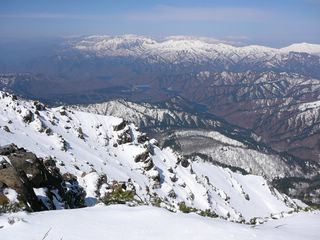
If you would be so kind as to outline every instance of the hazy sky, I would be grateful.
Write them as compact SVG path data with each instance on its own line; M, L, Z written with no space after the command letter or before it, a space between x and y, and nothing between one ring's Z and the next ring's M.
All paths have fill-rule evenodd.
M136 34L154 37L162 37L174 35L185 35L209 37L226 40L263 44L273 46L282 46L297 42L320 43L320 0L271 0L267 1L257 0L210 1L206 0L116 0L112 1L106 0L9 0L0 0L0 38L13 38L62 37L95 34L107 34L111 35L126 34Z

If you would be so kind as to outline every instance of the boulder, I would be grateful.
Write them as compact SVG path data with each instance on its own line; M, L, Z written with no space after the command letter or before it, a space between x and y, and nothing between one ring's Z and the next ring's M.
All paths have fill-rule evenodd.
M145 166L144 164L144 170L148 171L152 169L154 166L154 164L151 158L149 156L144 162Z
M37 111L42 111L46 109L45 105L41 103L38 101L34 101L33 103Z
M18 193L18 200L24 205L27 210L34 211L38 211L52 209L56 208L55 201L61 201L61 204L67 208L73 208L83 206L84 198L84 191L79 185L76 178L65 179L60 173L60 171L56 166L55 160L51 158L43 159L39 158L34 154L16 146L17 145L11 144L0 148L0 155L5 156L0 158L0 190L4 188L10 188L14 190ZM44 202L39 200L34 191L35 188L45 188L48 199Z
M149 156L149 152L148 151L144 151L143 153L136 155L136 157L134 159L135 162L142 162L146 161Z
M180 163L181 165L182 166L186 168L190 165L190 163L187 159L183 158L182 158Z
M25 111L27 112L22 116L24 122L27 123L31 123L34 119L34 114L29 110Z

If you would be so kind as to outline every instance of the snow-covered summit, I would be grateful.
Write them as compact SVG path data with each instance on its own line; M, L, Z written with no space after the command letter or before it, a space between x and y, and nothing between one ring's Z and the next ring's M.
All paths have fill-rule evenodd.
M320 45L318 44L301 43L297 43L280 49L280 51L287 53L288 52L302 52L312 54L320 54Z
M130 51L138 51L138 49L144 48L151 45L157 43L152 39L135 35L125 35L113 37L105 35L101 36L94 35L81 39L73 46L75 49L95 52L98 54L104 53L105 54L118 55L111 52L118 52L119 55L126 55L130 54Z

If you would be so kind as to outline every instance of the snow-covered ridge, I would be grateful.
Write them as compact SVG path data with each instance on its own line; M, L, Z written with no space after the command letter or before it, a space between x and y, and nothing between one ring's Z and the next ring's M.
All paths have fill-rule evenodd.
M122 56L149 57L151 56L164 58L168 60L174 60L181 54L186 55L186 57L194 57L206 59L221 57L220 55L230 58L235 61L245 58L263 58L267 57L271 58L292 52L303 52L311 54L320 54L320 45L304 43L291 45L280 49L256 45L252 45L241 47L234 46L224 43L219 42L214 40L210 41L202 38L194 38L177 36L168 38L162 41L157 41L146 37L134 35L124 35L120 36L91 36L69 41L72 48L88 53L93 53L99 56Z
M164 144L167 139L174 139L175 143L181 146L179 150L182 154L189 155L200 153L212 157L215 161L232 166L242 168L254 174L266 176L270 180L276 177L293 176L298 177L306 176L300 167L288 164L286 160L275 154L267 154L250 148L244 144L245 138L242 142L226 136L212 129L215 127L219 127L222 123L216 120L210 119L204 119L195 114L172 109L172 107L160 107L156 105L145 103L136 103L119 99L97 104L81 105L71 106L71 109L99 114L116 116L124 119L129 122L133 122L136 126L153 131L165 131L157 136L160 143ZM170 134L165 132L167 126L171 126L171 130L179 128ZM232 76L226 74L224 77L232 79ZM233 133L237 134L237 130Z
M80 105L70 106L72 109L82 111L94 113L99 114L116 116L124 119L129 122L131 122L140 127L158 127L165 124L180 125L187 124L202 125L206 124L210 125L214 125L216 123L214 121L206 122L201 122L201 119L197 115L185 113L180 111L171 110L167 108L162 108L155 105L150 104L146 103L140 104L120 99L101 103L86 105Z
M281 194L275 189L269 187L265 179L259 176L249 175L242 175L200 160L192 162L183 158L169 148L161 149L156 145L156 140L148 140L132 124L128 124L119 118L68 110L62 107L51 109L37 102L17 100L15 96L0 91L0 146L12 143L25 148L42 157L50 156L56 160L62 173L70 173L76 176L79 183L86 191L86 205L92 205L108 191L108 185L115 181L129 183L136 193L140 201L151 204L154 198L161 198L161 206L165 206L173 210L179 209L179 205L182 201L188 206L203 210L209 209L221 216L238 221L251 219L253 217L265 217L290 211L298 206L293 200ZM98 184L102 175L106 175L107 183ZM35 194L41 194L43 200L43 189L37 189Z

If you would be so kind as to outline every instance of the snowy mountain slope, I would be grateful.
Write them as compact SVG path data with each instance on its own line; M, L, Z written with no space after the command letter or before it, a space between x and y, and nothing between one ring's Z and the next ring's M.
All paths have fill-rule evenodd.
M154 104L142 103L135 103L130 101L126 101L122 99L115 100L102 103L83 105L77 105L71 106L72 109L94 113L106 115L110 115L119 117L124 119L129 122L131 122L143 129L146 129L150 127L154 130L159 130L176 126L191 126L198 127L213 126L219 124L218 121L202 119L201 117L196 114L189 113L181 110L179 111L172 108L161 107Z
M227 124L217 119L211 118L195 113L187 112L182 106L190 104L178 98L166 103L161 107L155 104L141 103L137 103L121 100L117 100L96 104L72 106L71 108L88 112L120 117L150 132L154 132L161 145L174 147L184 155L204 154L216 162L244 169L254 174L263 175L270 179L277 177L292 176L308 176L307 172L303 171L300 166L278 155L274 152L263 151L263 147L257 148L259 144L259 137L251 133ZM172 102L176 103L173 106Z
M299 138L299 136L303 137L303 135L316 135L319 133L320 129L320 102L319 100L317 101L313 101L304 103L296 104L290 107L291 113L290 117L287 118L286 123L288 127L288 129L291 129L296 132L296 137ZM319 156L318 160L319 158L320 160L320 154Z
M52 211L28 214L20 213L0 216L1 236L1 240L10 240L14 237L17 240L22 240L41 239L47 234L47 239L72 239L76 240L89 239L101 240L110 239L146 239L155 240L170 239L174 240L191 239L211 240L212 238L224 240L252 240L256 239L273 240L282 240L286 239L297 240L318 240L320 232L319 225L320 216L319 212L294 214L278 220L273 220L263 224L254 226L233 223L218 219L214 219L206 218L191 214L171 213L162 209L143 206L132 208L125 206L94 206L96 207L71 210Z
M199 160L192 162L183 158L169 149L161 149L155 145L155 140L148 141L136 129L132 124L126 124L121 118L68 110L62 107L50 109L38 102L19 100L13 95L1 92L0 97L0 146L12 143L31 151L41 157L51 156L57 161L60 172L73 174L86 193L86 205L94 205L100 197L107 193L114 182L123 182L134 191L138 200L151 204L155 198L161 200L160 205L176 211L183 202L187 206L202 210L208 209L223 217L232 219L237 221L248 220L254 217L268 217L272 214L277 214L290 211L298 206L294 201L269 187L267 182L262 177L251 175L244 176ZM40 193L42 199L46 197L41 189L37 189L35 193ZM101 178L105 174L108 181L100 183Z
M191 157L208 159L206 161L211 161L242 169L250 173L264 176L269 179L280 178L287 176L305 176L303 170L298 166L293 164L289 164L285 159L275 154L269 154L252 149L249 148L240 142L222 135L218 132L198 129L196 130L180 130L172 131L167 137L161 136L160 138L166 146L168 141L174 141L177 146L177 150L181 151L185 155Z

